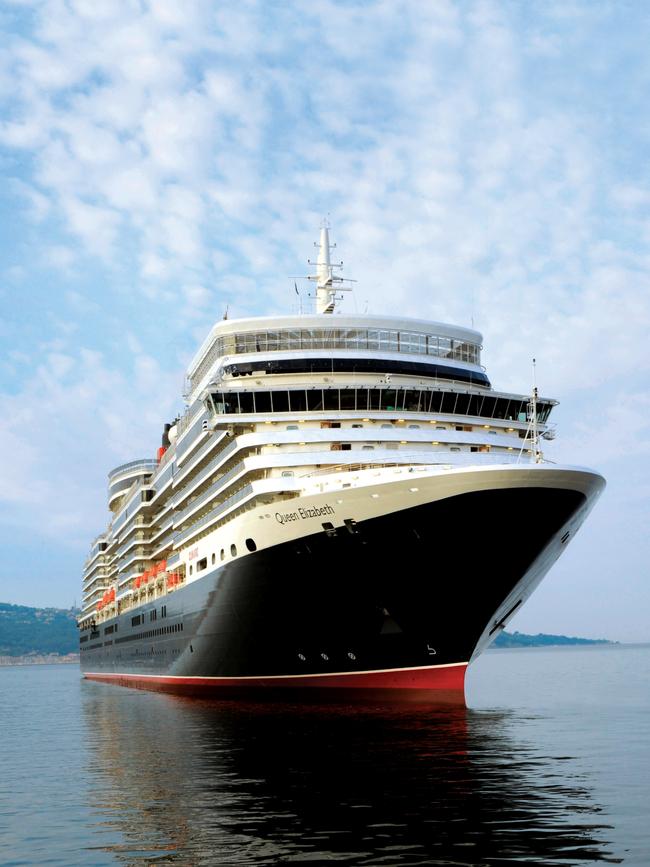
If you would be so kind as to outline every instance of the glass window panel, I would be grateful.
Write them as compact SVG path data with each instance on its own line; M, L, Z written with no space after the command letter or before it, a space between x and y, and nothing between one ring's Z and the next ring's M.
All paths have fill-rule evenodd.
M323 395L321 389L307 390L307 403L309 411L319 411L323 409Z
M440 412L447 414L447 413L451 414L453 411L455 403L455 394L447 392L443 392L442 395L441 407Z
M289 409L288 392L284 391L272 391L273 409L274 412L288 412Z
M327 410L339 410L339 393L338 389L327 389L323 391L324 408Z
M255 395L255 402L256 412L261 413L272 412L271 400L269 392L258 391Z
M467 414L470 402L470 396L466 394L459 394L457 397L456 406L456 410L455 410L457 414Z
M368 330L367 335L368 349L376 350L380 349L379 330Z
M244 393L240 393L239 397L241 412L246 413L251 413L255 411L254 406L253 398L253 394L249 392Z
M405 403L404 407L406 411L417 412L419 409L419 391L411 390L406 390L405 397Z
M475 416L479 416L480 412L480 405L482 401L482 396L478 395L469 395L469 402L467 412L468 415Z
M496 403L496 398L488 396L485 396L482 403L480 412L482 417L487 418L493 417Z
M398 395L398 391L395 389L388 389L383 392L382 401L382 407L389 411L397 409Z
M289 391L290 407L290 412L302 412L306 411L306 395L304 390Z

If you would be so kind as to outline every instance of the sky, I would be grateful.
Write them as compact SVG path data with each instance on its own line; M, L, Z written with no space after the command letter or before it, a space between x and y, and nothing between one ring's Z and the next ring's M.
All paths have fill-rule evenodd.
M228 308L230 317L296 312L295 280L303 290L321 220L326 215L347 275L359 281L342 310L423 317L477 328L484 336L483 360L495 388L528 393L534 356L540 393L561 401L553 416L559 434L545 455L556 462L594 467L609 484L583 529L509 628L650 642L650 290L650 114L650 9L645 2L480 0L309 0L239 0L235 5L189 0L6 0L0 8L0 534L0 602L67 607L80 600L81 571L92 539L107 526L106 473L119 463L155 454L163 424L181 410L184 371L211 326Z

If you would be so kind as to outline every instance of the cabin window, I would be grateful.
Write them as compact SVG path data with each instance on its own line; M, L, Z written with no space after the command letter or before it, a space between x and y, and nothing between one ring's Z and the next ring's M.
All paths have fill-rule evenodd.
M193 567L194 566L190 565L189 570L190 576L193 572Z
M230 549L231 556L236 557L237 555L237 549L235 543L231 544Z
M216 561L216 554L214 553L212 553L211 558L211 565L214 565Z
M196 565L197 571L197 572L205 570L207 567L207 557L199 560Z
M349 443L342 443L341 446L341 450L351 450L351 444Z
M224 561L225 557L225 552L223 548L220 551L220 560L223 561Z
M247 538L245 543L247 548L250 552L253 552L257 550L257 546L255 542L252 538Z

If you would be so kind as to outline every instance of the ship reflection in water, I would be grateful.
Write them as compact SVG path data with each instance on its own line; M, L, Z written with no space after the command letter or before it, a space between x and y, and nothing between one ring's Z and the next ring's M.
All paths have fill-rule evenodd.
M299 706L203 702L85 683L83 706L91 736L88 758L99 827L117 842L106 851L133 865L156 862L189 864L217 863L260 864L327 860L358 864L474 864L514 859L547 865L613 861L607 850L607 823L587 789L584 773L566 756L540 754L535 744L512 737L512 714L425 706L410 706L388 709L377 706Z

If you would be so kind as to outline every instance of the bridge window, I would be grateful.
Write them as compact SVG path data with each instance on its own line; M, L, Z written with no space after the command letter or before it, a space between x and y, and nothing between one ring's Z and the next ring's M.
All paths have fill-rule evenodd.
M280 411L275 407L282 406L284 411L295 413L330 411L380 411L400 413L409 412L465 416L489 419L506 419L527 421L527 400L515 399L488 394L465 394L458 392L423 389L388 388L363 388L294 390L243 392L212 394L216 405L226 407L225 411L231 414L254 412L260 414L268 414ZM539 401L538 406L539 422L545 424L554 404ZM341 422L322 421L321 428L340 428ZM289 430L299 430L297 423L285 426ZM384 422L381 427L390 427L392 423ZM448 429L440 424L439 429ZM472 430L469 425L463 430ZM363 427L360 423L352 427Z

